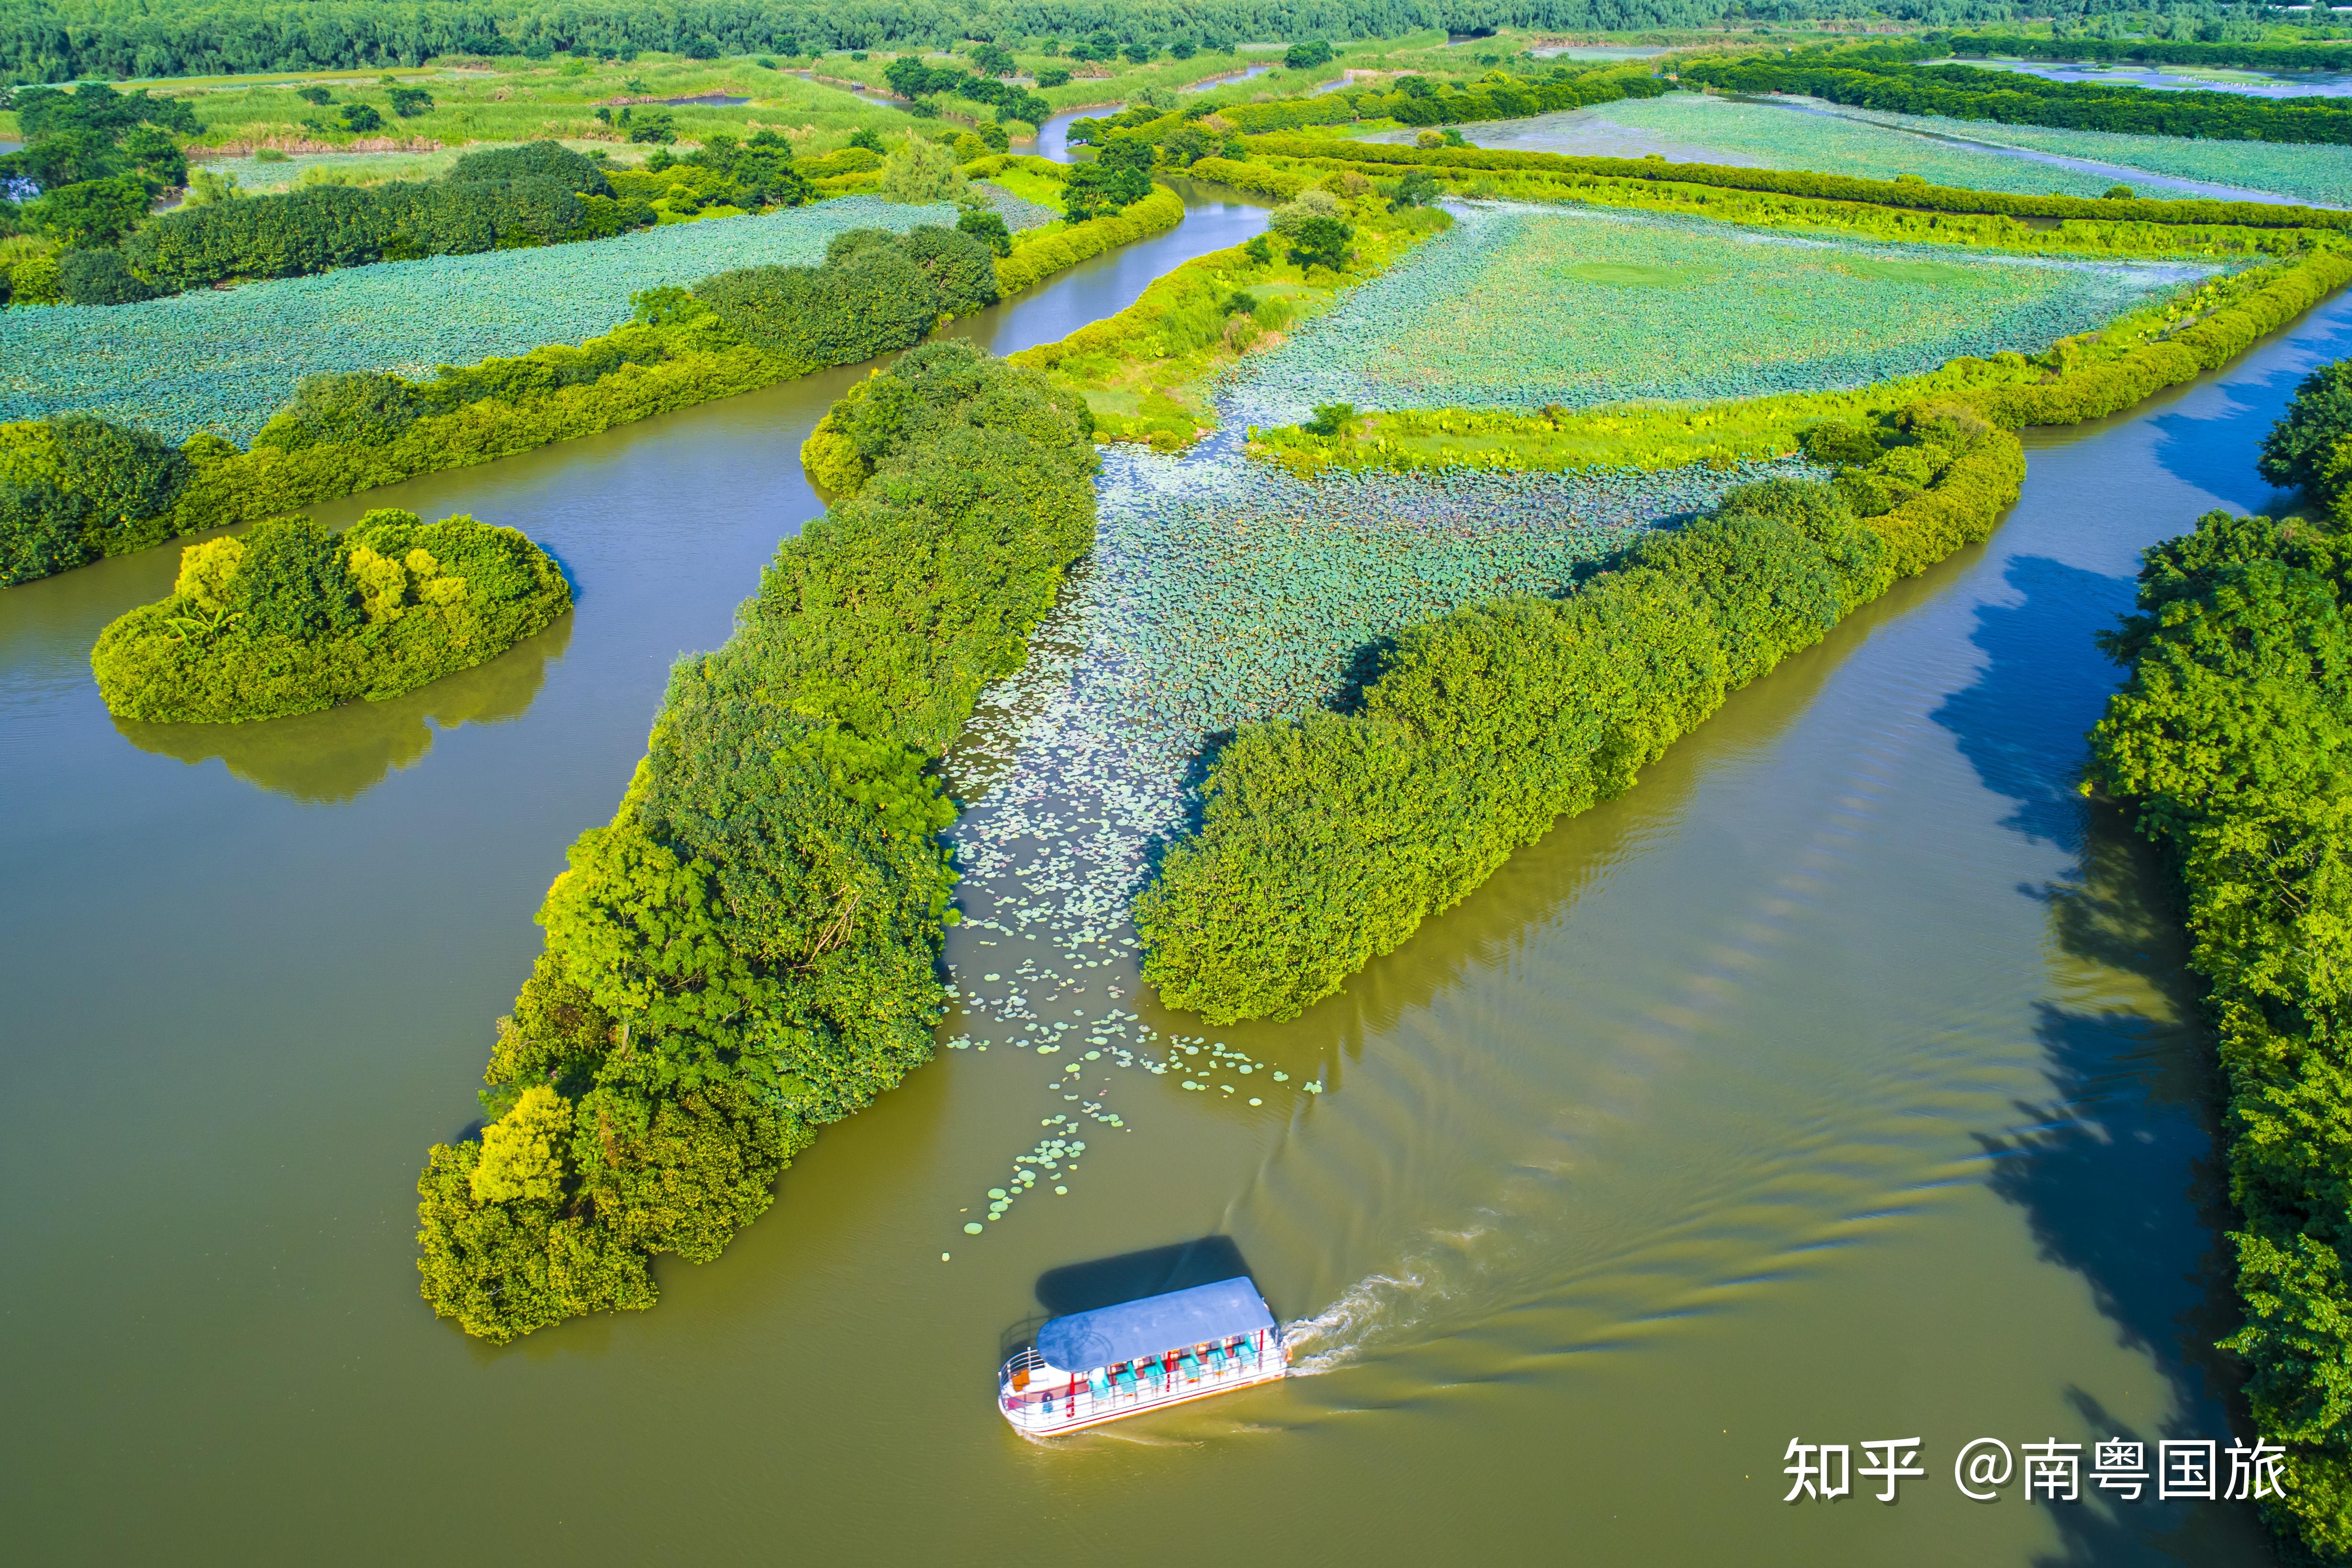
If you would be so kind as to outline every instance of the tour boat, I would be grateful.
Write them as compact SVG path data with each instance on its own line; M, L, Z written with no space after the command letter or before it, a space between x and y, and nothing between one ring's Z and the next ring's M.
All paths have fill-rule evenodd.
M1000 1409L1015 1430L1034 1436L1054 1436L1286 1377L1289 1354L1279 1327L1251 1279L1246 1276L1049 1320L1038 1330L1034 1345L1008 1360L1000 1375Z

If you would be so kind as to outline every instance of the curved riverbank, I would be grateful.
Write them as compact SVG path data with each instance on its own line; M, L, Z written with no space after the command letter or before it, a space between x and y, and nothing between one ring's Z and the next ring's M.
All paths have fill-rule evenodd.
M2072 790L2084 729L2116 677L2087 639L2127 597L2135 552L2212 504L2265 509L2250 455L2304 369L2352 349L2352 310L2335 303L2219 373L2099 425L2030 436L2025 497L1995 537L1895 590L1735 699L1628 795L1554 833L1341 998L1293 1023L1208 1035L1322 1094L1291 1098L1083 1068L1130 1130L1096 1132L1067 1197L1040 1192L977 1240L961 1227L1066 1100L1003 1007L1013 984L1040 1012L1048 953L973 923L950 933L950 974L976 1005L946 1026L994 1048L952 1052L795 1163L794 1198L740 1237L720 1268L665 1269L660 1313L570 1324L507 1352L469 1348L410 1296L415 1148L475 1119L463 1089L538 942L528 921L576 827L607 815L677 649L716 646L778 535L817 510L791 460L798 429L862 372L845 369L396 489L384 502L520 525L576 573L584 613L526 712L441 731L425 758L338 805L312 805L124 743L79 668L98 624L169 585L165 552L122 558L0 596L0 780L11 1022L0 1065L18 1126L0 1152L14 1319L0 1503L35 1560L311 1562L323 1538L357 1563L404 1562L458 1534L481 1551L589 1563L768 1561L782 1532L818 1557L1095 1563L1110 1519L1155 1521L1118 1549L1143 1564L1558 1555L1853 1568L1942 1552L1975 1563L2258 1564L2268 1550L2233 1504L1967 1505L1948 1484L1960 1441L2228 1435L2229 1369L2205 1347L2228 1331L2200 1031L2147 857ZM999 1332L1033 1310L1045 1269L1216 1232L1234 1238L1318 1375L1052 1448L1013 1438L987 1400ZM1097 845L1097 817L1055 783L1070 758L1047 710L992 710L972 742L968 819L1020 857L966 895L1004 922ZM1894 1507L1782 1508L1784 1445L1919 1431L1938 1470ZM1055 303L1178 258L1107 257L992 314L1000 349L1066 335ZM1135 997L1132 962L1094 956L1073 983L1170 1032L1190 1027Z

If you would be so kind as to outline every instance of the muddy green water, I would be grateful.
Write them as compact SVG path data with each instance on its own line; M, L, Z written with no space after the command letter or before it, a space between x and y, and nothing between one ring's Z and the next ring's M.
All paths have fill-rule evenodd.
M489 1031L538 946L530 915L576 831L610 815L675 654L718 641L775 541L814 510L793 453L845 372L367 498L522 525L575 574L579 609L534 646L404 701L222 735L115 726L90 689L85 652L104 620L168 585L172 552L126 559L0 595L0 980L4 978L0 1515L22 1563L407 1563L431 1554L517 1563L2252 1563L2266 1554L2242 1505L1963 1503L1949 1471L1964 1440L2228 1436L2231 1390L2209 1342L2227 1330L2207 1061L2158 877L2121 826L2070 792L2084 731L2113 679L2086 640L2126 600L2135 552L2214 505L2263 506L2252 448L2304 369L2352 349L2352 308L2336 307L2136 416L2036 441L2024 500L1996 538L1910 583L1737 699L1619 801L1559 830L1348 991L1292 1025L1209 1033L1328 1091L1248 1107L1131 1072L1114 1089L1132 1131L1092 1137L1082 1180L966 1238L962 1210L1064 1103L1019 1058L950 1052L797 1162L774 1208L709 1267L664 1266L662 1304L491 1350L436 1321L415 1294L412 1184L425 1145L467 1128ZM1317 1374L1050 1446L1015 1438L992 1408L998 1345L1057 1267L1215 1235L1239 1248ZM1898 1502L1783 1507L1785 1445L1918 1435L1930 1470ZM1003 345L1054 336L1119 290L1261 215L1202 209L1155 255L1130 253L974 329ZM960 975L990 961L963 931L949 952Z

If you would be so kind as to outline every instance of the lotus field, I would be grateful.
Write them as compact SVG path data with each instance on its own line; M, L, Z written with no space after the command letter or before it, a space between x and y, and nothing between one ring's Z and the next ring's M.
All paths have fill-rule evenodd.
M1454 405L1531 409L1654 399L1719 399L1845 388L1931 370L1958 356L2040 351L2211 270L2207 266L2056 262L1971 251L1801 237L1686 220L1641 217L1586 209L1480 208L1250 366L1231 395L1234 413L1257 425L1296 424L1318 405L1346 402L1370 410Z
M2154 136L1903 115L1836 105L1834 113L1845 119L1921 135L1956 137L2051 155L2102 162L2120 168L2275 195L2317 205L2352 206L2352 147L2315 143L2295 144ZM2141 194L2154 195L2168 194L2151 185Z
M0 311L0 422L77 409L152 428L176 441L206 427L245 444L289 397L303 375L380 369L412 375L595 336L629 317L632 292L661 286L685 286L736 267L818 262L834 236L862 226L898 229L957 221L952 205L903 206L860 195L768 215L669 226L604 241L389 263L113 307L62 307ZM1032 226L1040 216L1021 202L1006 221Z
M1187 461L1123 449L1102 487L1098 569L1119 586L1106 613L1107 646L1118 651L1104 671L1113 710L1189 744L1244 721L1304 712L1337 697L1362 650L1395 631L1457 606L1517 594L1559 592L1580 568L1622 547L1646 528L1711 508L1732 485L1803 468L1785 462L1721 471L1694 467L1655 474L1452 472L1440 475L1336 474L1304 482L1271 467L1215 454Z
M1465 140L1479 147L1587 156L1639 157L1654 154L1675 161L1780 169L1801 169L1888 180L1909 174L1932 184L1975 189L2096 196L2115 183L2117 176L2052 166L1996 151L1966 148L1888 128L1792 109L1692 93L1676 94L1461 128ZM1369 140L1410 142L1411 132L1388 132Z
M1890 180L1909 176L1940 185L2021 194L2099 196L2116 183L2132 184L2142 196L2295 201L2338 206L2352 202L2352 147L2210 141L2052 129L1904 115L1795 99L1759 102L1686 92L1461 128L1466 141L1483 148L1610 157L1661 156L1673 161L1821 172ZM1410 142L1412 132L1388 132L1363 138L1373 142Z

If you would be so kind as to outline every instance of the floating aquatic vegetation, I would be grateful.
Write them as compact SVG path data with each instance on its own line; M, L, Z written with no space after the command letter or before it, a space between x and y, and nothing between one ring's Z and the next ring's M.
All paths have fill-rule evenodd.
M1145 1078L1254 1110L1283 1112L1324 1089L1208 1036L1163 1034L1125 1004L1140 984L1128 905L1147 874L1149 849L1183 820L1186 769L1206 735L1248 719L1306 711L1338 694L1366 646L1455 605L1515 592L1552 593L1643 528L1711 506L1730 485L1798 464L1646 475L1379 475L1305 481L1244 460L1228 438L1182 458L1117 447L1098 484L1100 524L1093 560L1070 578L1061 607L1033 637L1031 664L984 696L965 740L949 758L949 787L969 804L950 835L961 873L962 922L949 934L950 997L962 1012L946 1046L1045 1073L1045 1132L986 1194L986 1218L961 1222L976 1236L1049 1179L1065 1194L1086 1123L1121 1132Z
M1643 529L1712 507L1733 483L1788 469L1783 464L1719 471L1695 468L1657 474L1452 472L1418 476L1336 474L1308 482L1265 467L1220 458L1202 463L1134 459L1103 488L1105 525L1097 557L1117 585L1106 628L1124 655L1099 676L1122 709L1197 745L1202 737L1248 721L1302 712L1337 699L1377 639L1457 605L1516 594L1557 592L1581 567L1619 548Z
M1670 160L1820 172L1889 180L1908 175L1940 185L2032 195L2102 195L2118 178L2114 172L2074 168L1994 147L2042 152L2247 192L2340 203L2352 198L2352 149L2059 131L1871 111L1793 98L1763 104L1714 94L1675 93L1517 120L1464 126L1465 138L1479 147L1605 157L1663 156ZM1412 132L1367 136L1368 141L1410 141ZM2179 195L2152 181L2142 195Z
M1370 409L1463 405L1528 409L1650 399L1724 398L1846 388L1927 371L1958 356L2040 351L2060 337L2088 331L2157 293L2214 270L2205 266L2065 261L1930 247L1806 237L1690 219L1583 208L1480 207L1267 354L1253 357L1230 399L1234 415L1256 424L1296 424L1318 405L1344 402Z
M631 292L660 286L687 285L735 267L817 262L833 237L853 227L954 224L952 206L908 206L854 196L764 216L666 226L608 240L382 264L117 306L0 310L0 422L79 409L153 429L176 442L205 427L247 443L309 374L374 370L428 376L440 363L463 364L595 336L629 317Z
M1877 111L1835 105L1834 113L1851 121L2097 162L2191 181L2267 193L2326 205L2352 205L2352 146L2211 140L2019 125ZM2168 193L2152 187L2139 194L2158 197Z
M974 184L974 190L982 195L1004 220L1009 229L1017 232L1063 221L1066 215L1058 209L1030 201L992 182L982 181Z

